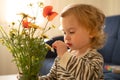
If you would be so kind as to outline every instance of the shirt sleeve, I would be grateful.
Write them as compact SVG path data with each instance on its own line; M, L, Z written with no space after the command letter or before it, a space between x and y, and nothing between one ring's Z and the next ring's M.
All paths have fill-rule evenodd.
M69 59L73 56L68 52L67 51L59 61L61 68L62 66L65 70L68 63Z
M40 76L39 79L40 80L56 80L58 78L61 80L75 80L72 75L67 73L66 68L66 66L69 60L72 55L70 55L67 51L63 56L62 58L57 57L55 60L53 65L50 71L50 73L48 73L48 74L44 76ZM59 75L63 76L61 77L57 75Z
M43 76L39 76L39 80L54 80L58 77L56 77L57 67L57 63L59 60L59 58L57 57L54 62L51 68L49 73L48 74Z

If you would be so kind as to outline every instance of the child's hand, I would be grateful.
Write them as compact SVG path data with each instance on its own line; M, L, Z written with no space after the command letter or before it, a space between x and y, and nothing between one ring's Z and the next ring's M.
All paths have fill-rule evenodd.
M63 55L67 50L67 46L63 41L57 40L59 41L55 41L52 45L52 47L56 49L58 57L61 58Z

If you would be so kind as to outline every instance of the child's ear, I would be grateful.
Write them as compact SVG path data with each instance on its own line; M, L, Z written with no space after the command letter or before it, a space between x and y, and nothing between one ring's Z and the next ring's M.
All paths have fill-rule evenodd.
M88 37L92 38L95 36L91 35Z
M91 33L93 32L89 33L89 37L92 38L95 36L95 33Z

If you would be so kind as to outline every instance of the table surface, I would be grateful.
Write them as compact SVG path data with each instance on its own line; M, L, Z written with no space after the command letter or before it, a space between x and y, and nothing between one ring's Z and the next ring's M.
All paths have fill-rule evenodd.
M10 75L0 75L0 80L18 80L17 77L17 75L16 74L12 74Z

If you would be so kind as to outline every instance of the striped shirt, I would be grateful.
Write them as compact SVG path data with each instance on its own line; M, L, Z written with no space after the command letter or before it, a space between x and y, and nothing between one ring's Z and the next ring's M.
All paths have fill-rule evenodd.
M71 53L73 52L66 52L60 60L58 57L57 57L54 62L54 63L50 71L50 73L45 76L43 76L39 77L39 80L104 80L103 77L103 57L96 51L98 50L92 49L87 51L86 51L85 55L81 57L76 57L76 56Z

